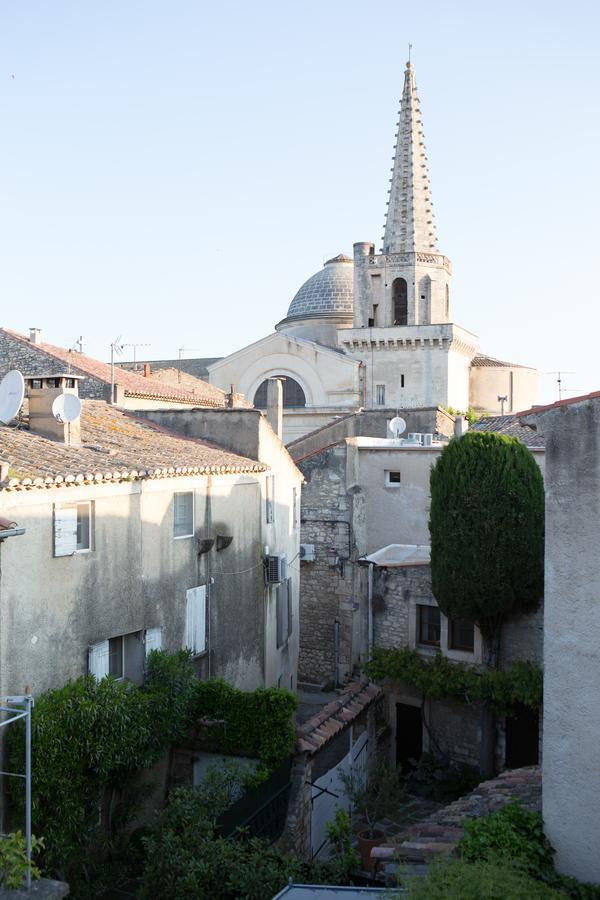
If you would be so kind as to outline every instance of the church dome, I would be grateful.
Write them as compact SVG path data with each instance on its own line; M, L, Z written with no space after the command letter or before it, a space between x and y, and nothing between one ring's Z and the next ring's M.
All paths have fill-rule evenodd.
M317 317L331 317L352 318L353 312L353 260L342 253L324 263L323 269L308 279L300 288L292 300L285 321Z

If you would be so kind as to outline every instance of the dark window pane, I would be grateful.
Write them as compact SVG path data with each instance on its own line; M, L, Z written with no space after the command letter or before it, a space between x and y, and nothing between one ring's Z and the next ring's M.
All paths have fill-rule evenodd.
M123 678L123 640L122 636L120 636L109 640L109 674L117 678Z
M389 479L389 483L394 484L401 484L401 473L398 471L389 471L388 473Z
M450 620L449 626L450 634L450 645L451 649L461 650L468 652L473 652L474 648L474 623L461 619L456 620Z
M440 646L440 608L422 605L417 606L418 614L418 643L423 644L436 646Z
M407 326L407 281L402 278L398 278L393 281L392 288L393 310L394 325L399 326Z
M283 379L283 404L284 408L303 407L307 404L304 392L300 384L290 377L282 376L276 376ZM254 405L260 409L265 409L267 405L267 380L264 380L257 390L254 397Z

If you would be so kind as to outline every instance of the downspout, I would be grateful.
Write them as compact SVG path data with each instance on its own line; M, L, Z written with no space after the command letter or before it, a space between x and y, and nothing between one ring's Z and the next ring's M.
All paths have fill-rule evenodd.
M368 659L371 660L373 651L374 637L373 603L373 576L374 564L370 561L368 571Z

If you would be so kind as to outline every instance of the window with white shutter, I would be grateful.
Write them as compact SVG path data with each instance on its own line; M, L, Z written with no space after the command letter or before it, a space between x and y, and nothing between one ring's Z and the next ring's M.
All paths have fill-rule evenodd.
M175 493L173 497L173 508L174 512L173 525L173 534L174 538L179 538L192 537L194 533L194 495L192 491Z
M276 615L277 647L280 648L288 641L290 623L289 620L289 579L278 585L276 595Z
M206 651L206 586L199 586L186 591L186 647L191 650L194 655L198 655Z
M92 531L92 504L90 500L75 504L54 505L54 557L72 555L77 552L84 552L91 549Z
M159 627L151 628L145 630L145 655L146 659L152 650L160 650L162 647L162 628Z
M89 647L88 654L88 668L89 674L94 675L96 679L100 680L109 674L109 641L105 640Z

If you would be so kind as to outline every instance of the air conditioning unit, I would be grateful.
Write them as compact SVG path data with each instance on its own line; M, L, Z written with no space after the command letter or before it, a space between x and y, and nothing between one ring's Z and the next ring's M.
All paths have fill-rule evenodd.
M407 437L408 441L420 444L424 443L423 442L423 433L408 433Z
M278 584L287 580L287 555L269 555L265 557L265 580L266 584Z
M431 433L427 433L423 434L423 446L426 447L431 447L433 443L433 434Z
M300 544L300 560L304 562L311 562L315 561L315 545L311 544Z

